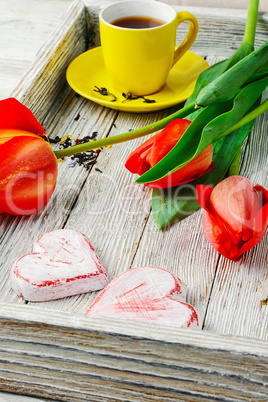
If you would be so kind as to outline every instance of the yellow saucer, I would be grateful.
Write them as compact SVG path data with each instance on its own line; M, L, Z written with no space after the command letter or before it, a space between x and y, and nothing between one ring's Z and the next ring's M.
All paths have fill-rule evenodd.
M209 66L203 58L189 51L176 63L170 72L166 83L160 91L151 95L145 96L146 99L155 100L155 103L144 103L144 99L126 100L122 94L114 89L108 76L104 64L101 47L96 47L80 55L69 64L66 74L67 82L73 90L84 97L97 103L115 110L140 113L155 111L167 108L182 102L190 96L193 91L196 80L199 74ZM96 91L96 87L101 88L105 88L111 95L103 95ZM114 102L113 94L117 98Z

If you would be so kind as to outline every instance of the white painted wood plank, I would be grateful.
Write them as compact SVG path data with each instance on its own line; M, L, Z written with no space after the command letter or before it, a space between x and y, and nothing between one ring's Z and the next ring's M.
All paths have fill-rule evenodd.
M0 99L8 97L19 82L21 78L36 56L39 50L59 23L61 18L67 11L72 0L25 0L21 1L15 0L0 0L0 51L1 55L0 68Z
M81 1L77 0L72 3L68 11L62 18L59 24L48 39L44 45L39 51L37 56L23 77L17 88L12 92L12 96L19 100L29 108L41 124L52 106L54 106L66 86L67 89L65 73L70 62L81 53L86 50L87 39L85 12L85 7Z
M7 392L0 392L0 401L3 402L39 402L46 401L48 400L33 397L29 396L30 395L25 396Z

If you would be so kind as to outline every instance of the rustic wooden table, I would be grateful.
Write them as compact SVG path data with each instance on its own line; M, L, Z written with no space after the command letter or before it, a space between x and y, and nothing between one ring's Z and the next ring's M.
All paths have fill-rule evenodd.
M0 216L1 257L0 368L0 390L53 400L74 401L125 401L178 400L187 401L220 400L237 401L246 400L267 401L268 317L267 234L260 244L245 254L239 262L233 263L218 255L202 235L200 211L163 231L158 230L150 209L151 191L134 183L133 177L123 166L128 154L144 140L140 139L101 151L91 171L77 164L74 168L68 157L59 166L59 175L56 190L46 207L37 215L26 217ZM110 279L132 267L149 265L165 268L180 278L188 287L187 301L198 309L202 331L166 328L149 324L90 318L83 314L97 294L86 294L44 303L29 303L16 296L9 284L9 271L15 259L31 250L33 242L43 233L60 228L70 228L79 230L88 236L102 261ZM51 138L70 134L78 139L97 130L99 138L120 133L149 124L173 112L181 105L161 111L146 114L124 113L100 106L75 94L66 82L65 71L71 60L91 46L99 44L97 18L102 2L76 0L41 50L21 82L11 94L32 110ZM246 17L246 11L220 10L187 7L199 19L200 31L192 50L203 57L211 64L232 54L241 43ZM243 151L240 173L267 188L267 113L259 117ZM256 47L268 39L268 13L259 13L256 37Z

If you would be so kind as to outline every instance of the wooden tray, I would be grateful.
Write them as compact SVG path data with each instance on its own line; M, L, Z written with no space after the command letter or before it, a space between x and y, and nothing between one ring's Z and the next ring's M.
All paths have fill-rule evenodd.
M151 191L134 183L133 176L123 168L127 155L144 140L143 139L101 150L96 163L90 171L79 165L72 167L72 159L66 158L59 166L59 176L56 191L46 207L38 215L27 217L12 217L0 215L1 255L0 372L0 390L64 401L205 401L210 400L233 401L268 401L268 314L267 235L258 246L246 253L239 262L233 263L219 256L203 237L201 229L201 211L163 231L157 229L150 210ZM110 279L131 267L151 265L167 269L182 279L188 289L188 301L198 309L202 330L177 329L128 321L89 318L83 314L97 294L87 294L45 303L28 303L17 297L10 287L9 272L14 260L31 250L33 242L44 232L65 227L79 230L88 236L101 259ZM51 138L68 134L81 138L97 130L99 138L120 133L149 124L173 112L176 108L144 115L121 113L95 104L75 94L66 82L65 71L70 62L81 53L99 44L98 24L97 19L100 7L106 3L74 1L66 16L43 48L13 95L31 109ZM242 41L246 12L187 7L199 19L200 31L192 50L212 63L232 54ZM267 188L267 113L259 118L243 150L241 173ZM260 12L256 36L256 47L267 40L268 15Z

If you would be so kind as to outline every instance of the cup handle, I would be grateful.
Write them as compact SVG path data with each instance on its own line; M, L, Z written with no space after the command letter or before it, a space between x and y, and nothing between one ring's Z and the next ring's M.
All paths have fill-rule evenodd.
M179 47L175 50L173 62L172 66L180 59L187 50L191 47L195 40L198 32L198 27L199 27L197 19L191 13L184 11L182 11L177 13L177 26L181 24L181 23L185 21L189 21L189 28L188 32Z

